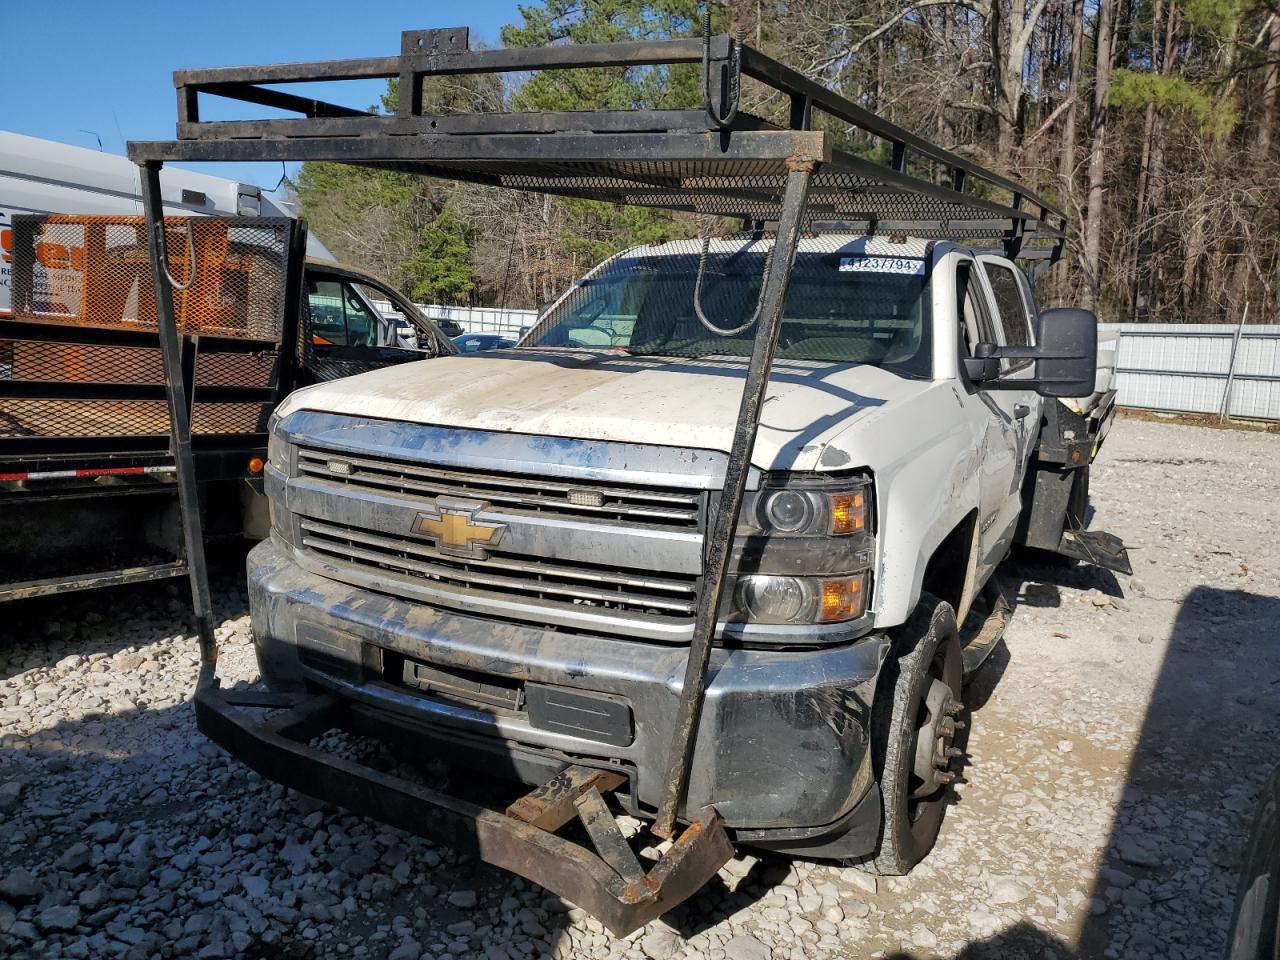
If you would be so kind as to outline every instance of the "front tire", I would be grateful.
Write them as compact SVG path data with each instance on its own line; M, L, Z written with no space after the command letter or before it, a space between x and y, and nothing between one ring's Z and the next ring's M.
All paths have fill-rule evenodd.
M905 875L932 850L949 800L959 749L953 745L957 732L966 725L961 690L963 665L954 609L949 604L925 593L907 623L891 633L892 646L880 675L872 711L871 744L883 811L880 842L875 856L861 865L870 872L887 876Z

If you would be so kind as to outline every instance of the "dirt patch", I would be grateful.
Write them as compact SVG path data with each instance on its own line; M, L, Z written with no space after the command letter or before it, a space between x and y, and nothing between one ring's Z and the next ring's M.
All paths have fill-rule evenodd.
M1275 422L1230 418L1220 422L1217 414L1204 414L1157 411L1132 407L1119 407L1117 412L1120 419L1141 420L1151 422L1179 424L1186 426L1197 426L1217 429L1280 434L1280 423Z

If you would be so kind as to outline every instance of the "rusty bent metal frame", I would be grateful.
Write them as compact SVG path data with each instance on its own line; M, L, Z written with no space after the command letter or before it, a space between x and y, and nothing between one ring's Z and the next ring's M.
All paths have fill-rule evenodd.
M179 140L129 144L129 154L143 169L143 189L191 581L202 659L196 702L199 729L250 766L277 782L416 833L431 836L520 874L590 911L615 933L625 934L684 900L714 875L733 852L716 810L686 811L683 805L719 605L799 235L820 217L856 222L869 232L901 232L996 239L1009 254L1057 260L1065 237L1065 216L1015 183L916 137L729 37L472 51L465 28L405 32L399 57L176 72ZM481 807L326 753L310 744L320 733L347 725L346 706L332 695L294 695L221 690L173 308L168 284L159 179L161 163L173 160L320 160L345 162L525 190L737 217L757 229L776 225L776 244L760 292L758 327L744 385L719 508L712 521L661 806L651 832L674 842L646 872L606 807L604 795L622 785L621 774L582 766L571 766L503 812ZM427 76L701 63L705 104L700 109L423 115L422 82ZM391 77L401 80L398 113L382 117L262 85ZM828 134L811 127L815 109L893 147L888 167L833 149ZM744 75L789 98L789 124L780 127L737 110ZM201 122L200 94L277 108L302 115L286 119ZM556 833L574 818L583 824L596 852ZM911 172L911 161L943 167L946 177Z

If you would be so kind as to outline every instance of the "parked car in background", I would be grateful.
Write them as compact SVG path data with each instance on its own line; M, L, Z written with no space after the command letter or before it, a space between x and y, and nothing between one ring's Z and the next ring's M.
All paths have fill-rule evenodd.
M444 317L435 317L433 320L437 327L444 333L451 338L455 338L464 334L463 327L457 321Z
M473 353L498 349L505 349L515 347L517 340L506 334L491 332L476 332L454 337L452 341L461 353Z

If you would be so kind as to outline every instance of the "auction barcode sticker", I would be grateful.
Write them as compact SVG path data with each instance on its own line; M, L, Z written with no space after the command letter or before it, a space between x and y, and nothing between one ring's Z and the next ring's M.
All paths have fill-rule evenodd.
M899 257L861 257L841 257L838 268L839 272L862 272L885 273L908 275L923 275L925 271L925 262L919 259Z

